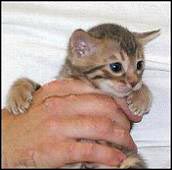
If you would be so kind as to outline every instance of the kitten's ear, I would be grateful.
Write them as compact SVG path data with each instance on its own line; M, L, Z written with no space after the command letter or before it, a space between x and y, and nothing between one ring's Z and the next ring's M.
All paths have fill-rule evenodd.
M86 32L83 30L79 29L75 31L74 31L70 39L69 43L69 47L70 51L72 54L72 61L74 61L75 62L76 60L81 62L85 60L89 60L89 58L90 58L96 53L96 49L97 49L99 43L98 42L99 40L93 37L92 37Z
M135 33L133 33L137 39L142 45L146 45L146 44L160 35L160 29L152 31L147 32L139 33L133 32Z

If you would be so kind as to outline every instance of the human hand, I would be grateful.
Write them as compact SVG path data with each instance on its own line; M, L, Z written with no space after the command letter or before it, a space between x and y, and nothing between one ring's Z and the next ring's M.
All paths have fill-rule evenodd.
M54 81L42 87L42 88L35 92L34 96L33 103L27 113L18 116L10 115L5 109L3 115L3 141L4 165L8 167L50 167L54 168L63 166L68 163L88 161L109 165L111 166L120 164L123 159L125 159L125 155L120 150L106 146L93 143L83 143L76 140L76 139L85 138L93 140L103 140L119 144L130 149L135 149L136 147L129 133L130 124L127 118L119 108L118 106L111 97L101 94L101 91L96 90L82 82L70 80L63 81Z

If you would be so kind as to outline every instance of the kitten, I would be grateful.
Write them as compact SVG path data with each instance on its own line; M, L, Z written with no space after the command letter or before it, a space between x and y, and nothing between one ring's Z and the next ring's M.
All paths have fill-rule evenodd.
M144 46L159 35L160 30L157 30L149 32L139 33L131 32L127 29L121 26L114 24L101 24L86 31L79 29L73 32L72 36L70 38L68 46L68 54L64 65L58 77L60 79L69 78L80 79L93 86L112 96L116 99L126 97L130 111L135 115L142 116L144 113L149 112L151 105L151 93L147 86L142 81L142 75L145 67L144 50ZM40 87L40 85L26 78L22 78L17 80L11 87L7 100L7 109L15 115L26 111L31 103L32 99L32 93ZM129 151L114 144L104 143L119 148L127 155L127 159L117 168L145 168L146 166L144 161L140 155L132 151ZM91 164L91 169L94 164L82 163L80 168L88 168ZM96 165L96 168L101 166Z

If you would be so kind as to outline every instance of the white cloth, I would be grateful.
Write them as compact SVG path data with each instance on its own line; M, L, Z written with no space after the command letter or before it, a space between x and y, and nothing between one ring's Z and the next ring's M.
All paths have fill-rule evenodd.
M147 31L161 28L161 36L146 46L145 50L146 60L147 64L144 79L152 91L154 97L153 106L150 113L144 117L143 121L135 125L131 134L139 147L139 151L147 161L150 168L170 168L170 91L170 2L84 2L3 2L2 5L2 106L4 106L7 92L12 82L19 77L28 77L42 84L52 80L57 74L65 59L67 43L72 32L78 28L87 29L101 23L116 23L127 27L133 31Z

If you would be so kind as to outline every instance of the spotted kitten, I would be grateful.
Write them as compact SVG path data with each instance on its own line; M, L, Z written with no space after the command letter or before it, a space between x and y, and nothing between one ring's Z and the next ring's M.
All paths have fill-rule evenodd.
M132 113L137 116L142 116L144 113L149 112L151 105L151 94L149 88L142 82L142 76L145 66L144 47L147 43L155 38L160 34L160 30L157 30L149 32L139 33L131 32L127 29L121 26L114 24L102 24L97 26L96 26L87 31L79 29L73 32L72 36L70 38L68 46L68 54L64 65L58 77L59 79L68 78L73 78L80 79L93 86L112 96L116 99L126 97L129 108ZM40 87L40 85L26 78L16 80L10 89L7 101L7 109L15 115L26 111L31 103L32 99L32 93ZM108 145L114 146L121 149L127 155L127 159L118 167L112 167L115 168L145 168L146 164L139 154L121 147L114 144L106 143ZM93 167L93 164L86 163L82 163L80 168L86 168ZM96 165L96 169L102 165Z

